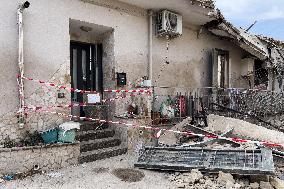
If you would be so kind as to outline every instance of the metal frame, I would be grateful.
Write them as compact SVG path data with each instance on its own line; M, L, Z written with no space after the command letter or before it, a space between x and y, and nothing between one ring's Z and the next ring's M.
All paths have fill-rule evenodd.
M192 148L178 147L174 148L156 147L146 147L142 152L135 166L140 168L151 169L182 171L188 171L192 169L197 169L208 172L216 173L220 171L227 172L234 174L249 175L269 174L273 174L274 170L274 166L272 154L271 150L267 149L249 150L235 150L227 149L223 150L217 149Z

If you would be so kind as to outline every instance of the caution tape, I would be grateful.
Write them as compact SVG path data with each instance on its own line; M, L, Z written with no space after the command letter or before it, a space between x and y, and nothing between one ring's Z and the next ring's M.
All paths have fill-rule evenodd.
M279 148L283 148L284 144L279 144L266 141L260 141L250 140L238 138L230 138L216 135L208 134L199 134L187 131L178 131L170 129L162 129L158 127L145 126L136 124L119 121L105 120L97 119L89 117L83 117L65 114L41 109L40 112L55 114L66 117L67 118L74 118L87 121L93 121L101 123L107 123L116 125L120 125L129 126L134 128L138 128L156 131L158 131L158 135L156 135L156 138L160 136L162 132L171 132L182 135L189 136L193 136L202 137L210 139L221 139L228 140L233 142L242 143L248 143L266 146L267 147Z
M98 91L84 90L72 88L70 88L66 86L61 85L57 85L57 84L44 81L23 76L22 78L26 80L31 81L48 86L57 88L61 89L65 89L71 91L71 92L84 93L92 93L96 94L99 93ZM102 91L104 92L111 93L150 93L153 91L150 89L145 89L147 90L141 89L134 89L128 90L106 89ZM19 75L18 77L20 77Z
M59 108L66 108L79 107L96 106L97 106L98 103L101 103L99 102L93 104L85 103L73 103L65 105L61 105L45 106L24 106L24 109L34 110L38 110L46 108L46 109ZM110 102L120 99L125 99L123 98L138 96L136 95L132 94L128 96L124 95L126 96L120 96L112 98L106 99L105 99L101 101L103 103Z
M51 87L55 87L60 89L64 89L68 90L72 92L83 93L99 93L98 91L94 91L77 89L66 87L68 86L59 85L41 80L35 79L28 77L18 75L17 77L20 78L30 81L37 82L37 83L46 85ZM238 88L229 88L211 87L202 87L200 88L188 88L191 89L214 89L219 90L238 91L243 91L262 92L279 93L283 93L281 92L263 89L256 89ZM147 90L141 89L132 89L128 90L110 89L106 89L102 91L104 92L113 93L143 93L141 92L148 93L152 93L152 90L150 89L145 89ZM178 87L174 87L160 86L156 86L153 88L180 88Z

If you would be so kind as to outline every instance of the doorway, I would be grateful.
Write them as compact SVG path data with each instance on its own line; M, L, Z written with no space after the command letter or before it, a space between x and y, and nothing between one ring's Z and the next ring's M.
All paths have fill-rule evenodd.
M70 63L71 87L75 89L91 91L96 91L103 95L103 84L102 49L102 44L95 44L85 43L74 41L70 41ZM85 103L85 93L71 92L71 98L72 104ZM85 116L84 108L81 105L79 108L75 107L72 107L72 115L81 116Z

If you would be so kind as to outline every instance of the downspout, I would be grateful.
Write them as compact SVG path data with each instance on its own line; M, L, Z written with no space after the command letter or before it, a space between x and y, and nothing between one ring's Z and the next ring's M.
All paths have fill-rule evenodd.
M153 11L151 10L148 11L149 19L149 34L148 34L149 39L148 46L149 44L148 55L148 79L150 82L150 86L152 86L153 80L153 59L152 54L153 36ZM154 87L152 87L152 100L148 100L148 116L152 117L151 114L152 110L154 110L153 105L154 107L154 99L155 101L154 94Z
M21 127L22 129L25 123L25 112L24 110L25 104L24 97L25 99L24 92L24 84L23 80L24 72L24 48L23 41L24 43L23 36L24 38L23 25L23 14L24 10L30 6L30 3L27 1L20 5L17 11L18 23L18 69L19 67L18 74L18 81L20 106L19 107L19 119L18 121L20 129Z
M148 78L152 83L153 72L152 74L153 69L153 65L151 64L153 63L152 52L153 35L153 11L151 10L148 11L149 19L149 41L148 58Z

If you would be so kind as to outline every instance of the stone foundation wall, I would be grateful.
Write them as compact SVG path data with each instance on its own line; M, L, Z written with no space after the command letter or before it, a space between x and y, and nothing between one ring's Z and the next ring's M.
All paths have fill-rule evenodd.
M12 149L6 148L0 148L0 174L19 173L27 172L34 168L35 165L38 165L40 170L46 170L57 169L71 165L78 164L78 158L80 154L80 146L78 142L73 144L56 144L48 146L40 147L42 146L33 147L11 148Z
M0 142L3 142L5 138L9 137L9 139L18 141L24 137L27 131L31 132L38 131L45 131L53 128L69 120L68 118L55 114L48 113L41 111L27 111L26 122L24 128L20 128L18 124L18 120L17 115L18 108L16 108L14 112L9 112L1 116L0 117ZM71 93L67 90L59 89L55 87L48 87L42 84L31 82L33 81L25 81L25 86L35 85L34 92L26 93L25 100L25 105L29 107L34 107L36 106L43 107L44 110L60 112L69 115L71 111L70 108L53 108L53 106L65 105L69 105L71 102ZM60 66L60 68L55 72L51 78L46 81L54 83L70 87L70 83L68 75L66 75L66 69L64 66ZM65 98L58 98L58 93L63 93Z

